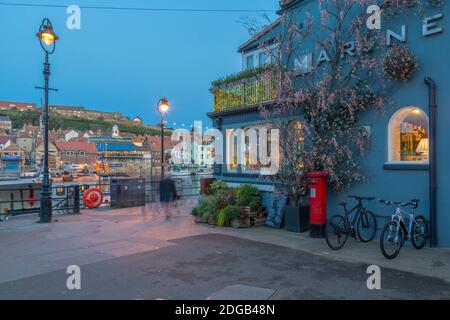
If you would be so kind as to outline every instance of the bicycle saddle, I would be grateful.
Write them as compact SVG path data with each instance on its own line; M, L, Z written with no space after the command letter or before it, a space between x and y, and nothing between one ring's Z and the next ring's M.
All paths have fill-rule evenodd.
M352 195L347 197L357 200L366 200L371 201L375 199L375 197L363 197Z
M399 204L403 207L405 207L410 206L414 208L415 209L417 209L419 205L420 201L419 199L414 199L409 202L404 202Z

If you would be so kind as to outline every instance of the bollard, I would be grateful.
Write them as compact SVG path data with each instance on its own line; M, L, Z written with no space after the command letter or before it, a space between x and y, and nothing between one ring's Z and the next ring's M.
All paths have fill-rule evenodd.
M73 187L74 189L74 207L73 214L80 214L80 188L78 185Z

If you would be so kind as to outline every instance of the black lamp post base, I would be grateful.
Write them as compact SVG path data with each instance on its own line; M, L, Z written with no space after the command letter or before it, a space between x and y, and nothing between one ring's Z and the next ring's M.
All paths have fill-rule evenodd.
M44 220L42 219L37 221L36 223L41 224L49 224L53 222L52 219L52 218L48 219L44 219Z
M52 203L49 192L45 190L45 189L49 188L44 186L43 188L44 188L43 192L41 193L40 210L40 218L39 223L51 223L52 221Z

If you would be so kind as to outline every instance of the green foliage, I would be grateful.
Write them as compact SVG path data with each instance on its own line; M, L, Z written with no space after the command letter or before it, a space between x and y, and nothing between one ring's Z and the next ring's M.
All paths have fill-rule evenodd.
M30 123L34 125L39 125L40 113L38 110L32 110L24 111L22 112L16 109L12 109L10 110L4 110L0 111L0 115L4 116L8 116L11 118L13 126L14 129L18 129L23 128L24 125Z
M226 84L235 82L253 77L258 75L262 73L268 69L267 65L266 67L261 67L250 69L249 69L236 73L230 75L216 80L212 82L212 87L215 88Z
M218 214L217 223L220 226L228 226L231 224L232 220L239 218L240 214L239 210L236 206L230 205L220 210Z
M193 209L192 214L198 217L202 217L204 221L207 221L209 217L214 216L215 218L219 218L218 216L221 210L228 206L236 206L236 197L235 190L228 187L224 181L216 181L211 184L211 188L212 194L206 195L201 203ZM223 220L223 213L221 222L222 221L228 222L228 218Z
M62 130L95 131L100 130L104 132L110 132L115 123L109 122L102 120L91 120L75 117L66 117L53 113L49 114L49 126L50 130L64 129ZM10 110L4 110L0 111L0 115L9 116L12 121L14 129L21 129L26 124L31 124L37 127L40 123L40 110L34 110L20 111L16 109L12 109ZM135 126L127 124L118 124L120 132L136 135L143 135L148 134L154 136L160 136L160 131L153 128L139 126ZM166 130L165 135L168 136L172 133Z
M254 208L261 207L262 197L260 190L253 186L247 184L241 186L236 189L237 199L237 205L240 206L248 206Z
M218 181L214 181L211 185L211 188L212 194L216 194L216 193L225 191L229 190L229 187L228 187L226 182L222 180L216 180Z

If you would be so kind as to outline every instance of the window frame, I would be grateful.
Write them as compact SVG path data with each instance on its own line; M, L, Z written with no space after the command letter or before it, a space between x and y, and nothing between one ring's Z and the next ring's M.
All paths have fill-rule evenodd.
M413 160L409 161L405 160L394 160L394 155L395 153L393 143L393 131L395 122L402 112L406 112L409 108L413 112L414 109L419 111L426 118L428 131L428 137L430 133L430 123L428 115L421 107L410 105L411 106L406 106L399 109L394 112L389 119L387 130L387 160L384 165L384 170L426 170L429 166L430 162L429 156L427 160ZM404 122L404 119L408 116L407 114L401 122Z
M270 123L253 123L235 127L230 127L224 128L226 136L225 147L225 156L226 162L224 166L225 170L224 171L224 176L233 176L254 177L261 176L261 169L265 167L261 166L259 169L253 170L248 170L245 163L239 163L240 156L242 157L240 161L245 162L245 158L250 150L250 146L246 142L247 134L247 130L254 129L257 131L256 141L257 161L260 161L261 152L259 144L259 138L260 130L268 130L268 134L272 129ZM235 157L237 161L236 169L230 168L230 140L232 136L236 139L238 138L235 135L236 130L242 130L244 139L243 139L245 154L241 155L237 154ZM236 150L239 154L240 149L237 140L234 145L236 153Z
M246 53L242 53L242 66L243 66L242 70L245 71L245 70L249 70L247 62L247 58L250 56L253 56L253 68L258 68L263 66L260 66L260 56L263 52L266 56L266 61L265 66L269 65L273 63L272 59L273 59L272 55L268 54L267 50L272 51L277 48L277 44L273 44L267 48L259 48Z

